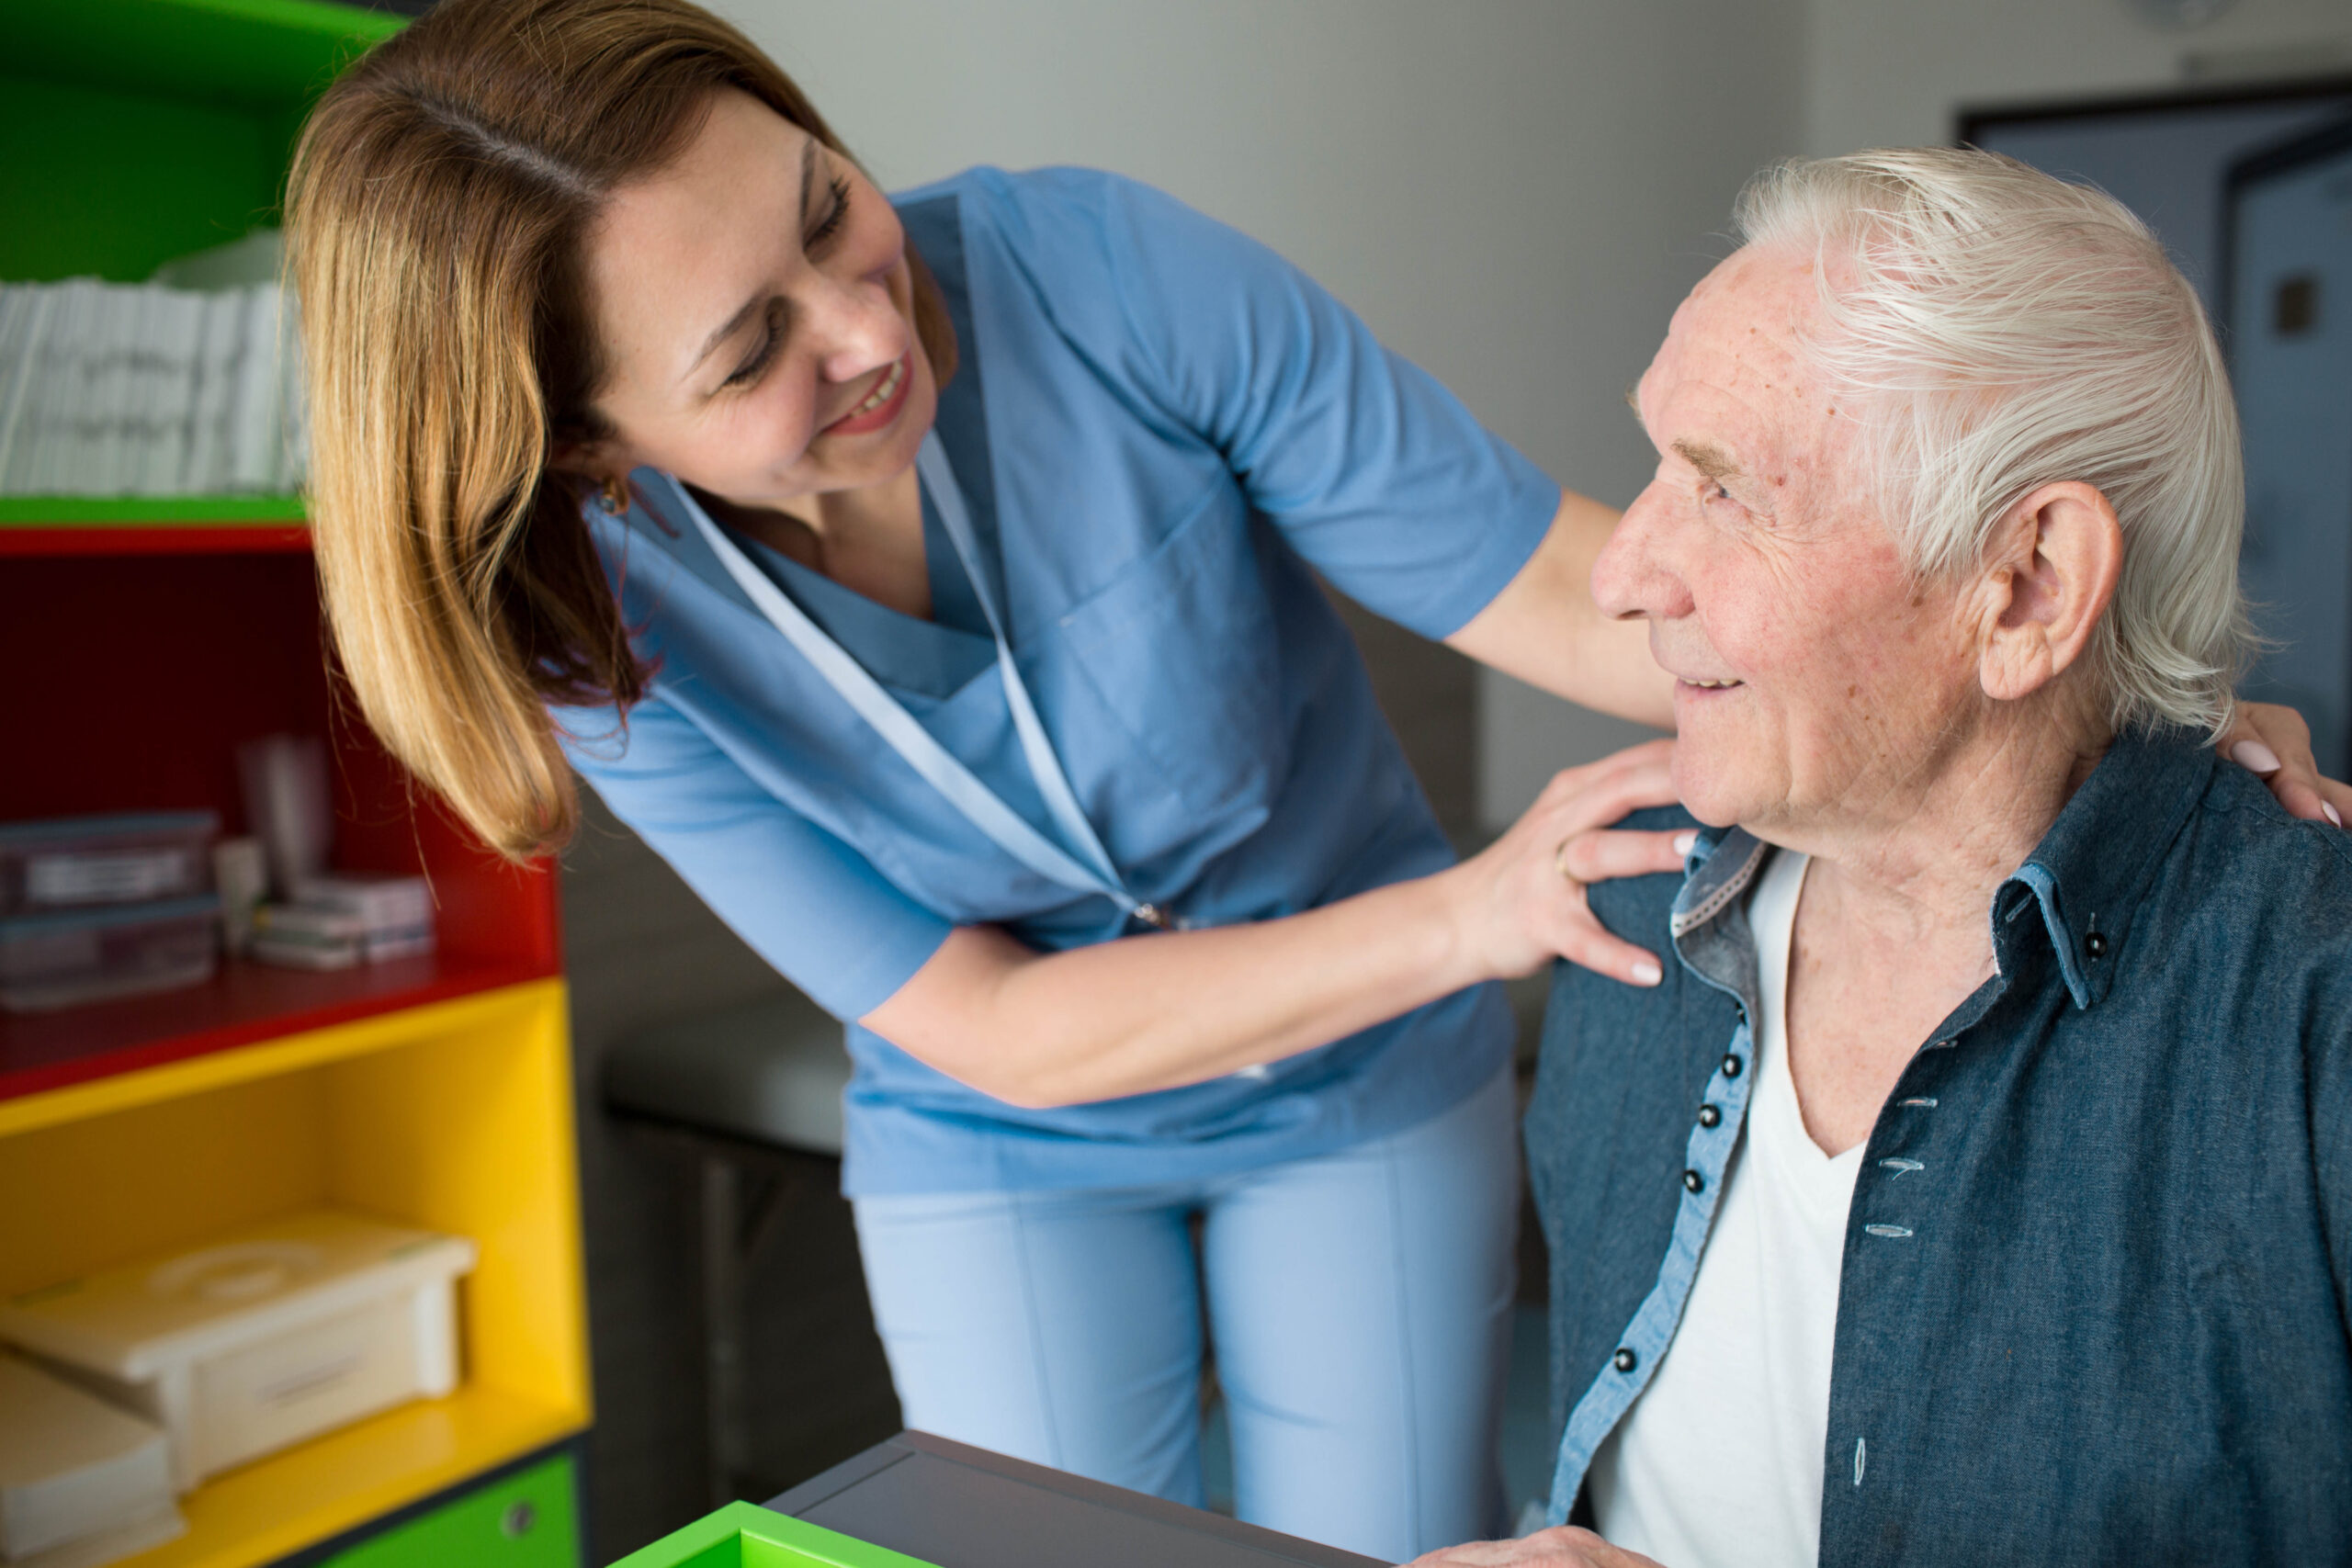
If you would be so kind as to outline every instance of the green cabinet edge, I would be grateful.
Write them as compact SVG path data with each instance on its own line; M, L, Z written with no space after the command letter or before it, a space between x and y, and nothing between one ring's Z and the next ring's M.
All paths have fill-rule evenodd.
M461 1488L368 1533L351 1545L300 1555L295 1561L322 1568L577 1568L583 1560L575 1458L568 1449Z

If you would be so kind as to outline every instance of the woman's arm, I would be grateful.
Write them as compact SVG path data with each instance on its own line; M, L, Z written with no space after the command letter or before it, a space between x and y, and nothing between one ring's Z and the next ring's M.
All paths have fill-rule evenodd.
M1057 953L1037 954L995 927L959 928L907 985L860 1021L931 1066L998 1099L1034 1108L1076 1103L1196 1083L1327 1043L1475 983L1529 973L1555 954L1638 985L1657 983L1658 959L1605 932L1589 910L1582 882L1680 869L1689 834L1602 830L1632 810L1670 802L1669 744L1661 740L1559 775L1521 821L1485 852L1442 873L1367 892L1296 916L1238 927L1138 935Z
M1489 666L1584 706L1661 728L1673 728L1672 682L1650 655L1645 622L1613 620L1602 615L1590 597L1590 569L1616 524L1617 512L1573 492L1565 492L1546 536L1515 577L1487 605L1445 641L1448 645Z

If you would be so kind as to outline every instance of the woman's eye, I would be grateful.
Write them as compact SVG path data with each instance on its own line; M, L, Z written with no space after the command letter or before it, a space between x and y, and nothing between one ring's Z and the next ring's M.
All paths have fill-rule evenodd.
M830 182L830 206L824 216L809 232L804 243L804 249L813 250L839 231L846 220L851 195L851 188L846 181L835 175Z
M723 388L734 388L748 385L756 380L772 360L779 340L780 325L775 309L773 304L763 321L762 338L752 354L721 384Z

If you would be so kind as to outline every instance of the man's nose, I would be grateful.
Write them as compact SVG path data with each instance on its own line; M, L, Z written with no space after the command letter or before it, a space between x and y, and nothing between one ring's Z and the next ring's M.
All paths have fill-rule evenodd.
M1665 503L1654 485L1644 491L1624 513L1593 565L1590 586L1595 604L1613 620L1644 617L1667 620L1690 612L1689 590L1666 562L1662 534L1667 524Z

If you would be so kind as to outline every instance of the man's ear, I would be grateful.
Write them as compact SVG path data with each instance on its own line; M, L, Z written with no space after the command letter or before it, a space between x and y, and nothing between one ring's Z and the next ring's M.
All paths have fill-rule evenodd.
M2070 481L2041 487L2018 502L2004 517L1984 570L1985 623L1979 677L1985 694L1996 700L2018 700L2041 688L2085 657L2097 626L2112 600L2122 565L2123 545L2119 520L2104 495L2090 484Z

